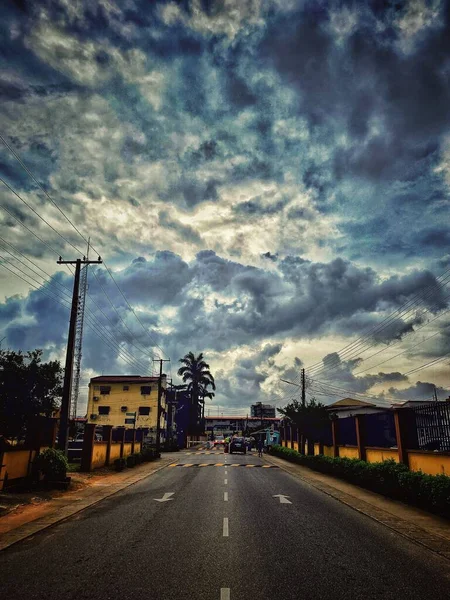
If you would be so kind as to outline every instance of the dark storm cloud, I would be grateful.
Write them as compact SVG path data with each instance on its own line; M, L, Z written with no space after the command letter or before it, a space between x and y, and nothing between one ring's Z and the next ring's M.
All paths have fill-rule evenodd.
M450 394L450 388L448 387L435 386L433 383L419 381L405 389L399 390L394 387L389 388L388 391L389 396L401 401L414 400L418 400L425 401L434 399L434 394L435 388L439 400L443 400L448 398Z

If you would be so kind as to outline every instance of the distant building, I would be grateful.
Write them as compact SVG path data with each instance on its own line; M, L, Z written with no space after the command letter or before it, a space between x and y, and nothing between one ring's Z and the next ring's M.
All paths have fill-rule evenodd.
M263 404L261 402L251 405L251 416L265 419L268 418L276 418L276 410L275 406L267 404Z
M222 435L231 435L234 433L240 433L246 436L246 432L250 433L260 428L273 426L275 430L279 430L280 418L264 418L261 422L261 419L256 417L237 416L211 416L209 417L205 417L206 430L207 434Z
M363 414L372 414L386 411L387 407L381 407L374 404L350 398L345 398L327 406L326 407L329 412L336 415L339 418L343 418Z
M127 376L103 375L91 379L89 385L89 392L87 412L87 422L99 425L110 425L114 427L139 428L156 432L158 405L158 377L147 377L132 375ZM162 375L161 413L160 426L162 442L165 437L167 410L166 399L166 376Z

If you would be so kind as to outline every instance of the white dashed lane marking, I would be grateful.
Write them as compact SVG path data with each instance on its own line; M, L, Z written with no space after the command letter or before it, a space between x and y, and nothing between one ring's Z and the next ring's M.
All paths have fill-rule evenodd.
M227 517L226 516L223 520L223 537L229 537L229 521Z

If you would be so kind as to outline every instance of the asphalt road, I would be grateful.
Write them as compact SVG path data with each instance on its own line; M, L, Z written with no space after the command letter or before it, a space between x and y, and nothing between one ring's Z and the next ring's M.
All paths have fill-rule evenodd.
M3 599L81 599L224 600L341 600L413 600L450 598L450 562L409 541L279 469L256 466L268 464L255 456L179 453L182 466L168 467L70 519L0 553L0 588Z

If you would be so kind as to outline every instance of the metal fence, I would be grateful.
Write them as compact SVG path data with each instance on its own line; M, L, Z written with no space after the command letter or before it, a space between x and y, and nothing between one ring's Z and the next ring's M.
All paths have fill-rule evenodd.
M450 402L443 402L441 403L432 403L425 405L417 406L412 409L414 413L417 432L418 449L430 450L450 451Z

